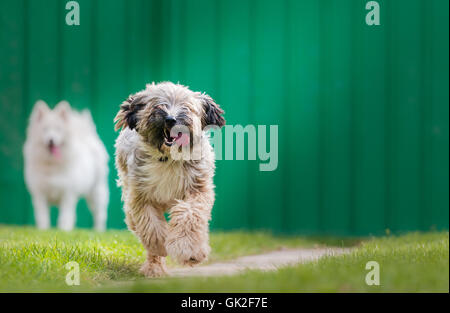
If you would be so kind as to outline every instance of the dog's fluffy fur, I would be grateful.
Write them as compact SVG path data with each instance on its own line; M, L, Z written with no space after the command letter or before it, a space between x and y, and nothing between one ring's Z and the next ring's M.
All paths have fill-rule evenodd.
M193 265L206 259L210 250L209 244L208 225L215 196L213 181L215 167L214 162L214 153L203 128L208 125L224 126L225 122L222 116L223 112L215 102L207 95L192 91L181 85L166 82L147 85L146 89L131 96L123 103L115 119L117 129L122 129L116 141L116 165L119 175L119 184L122 188L122 195L128 228L136 234L147 251L147 259L141 269L142 274L151 277L165 275L164 257L168 255L182 264ZM170 132L174 125L184 125L190 132L190 144L192 148L194 136L202 149L202 157L198 160L176 160L171 157L170 149L173 144L177 144L177 138L170 137ZM175 118L174 124L167 124L168 116ZM168 223L164 216L165 212L170 214Z
M44 101L40 100L36 103L30 118L27 133L27 137L24 147L25 175L26 184L31 194L37 227L41 229L46 229L50 227L49 206L54 205L59 207L58 228L65 230L70 230L74 228L76 217L76 205L80 197L85 197L94 217L94 228L100 231L105 230L109 195L108 184L108 154L96 131L95 126L89 111L85 110L81 113L74 111L66 101L60 102L54 110L50 109Z

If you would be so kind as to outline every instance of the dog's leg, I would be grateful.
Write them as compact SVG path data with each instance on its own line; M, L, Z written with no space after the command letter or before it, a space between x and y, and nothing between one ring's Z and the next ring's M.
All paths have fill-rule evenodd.
M69 231L73 229L75 225L76 219L76 212L77 196L71 195L65 195L60 204L59 210L58 223L58 228L62 230Z
M36 225L38 229L46 229L50 228L50 217L48 204L45 198L41 196L37 195L33 195L32 199L34 210L35 219Z
M209 242L208 224L214 196L212 191L209 193L202 193L195 197L188 198L184 201L179 201L178 204L171 208L170 213L169 231L166 242L166 248L169 255L182 265L193 265L201 262L207 259L210 251Z
M150 255L148 249L147 252L147 259L141 267L140 272L147 277L151 278L160 277L167 275L167 273L165 265L165 257L158 256L154 255Z
M141 268L141 273L148 277L159 277L166 274L165 263L164 257L168 255L165 249L165 241L167 224L164 217L163 213L151 207L147 207L147 208L138 212L133 212L127 211L126 221L129 227L138 237L147 251L147 259Z
M94 226L95 230L99 231L103 231L106 229L107 211L108 201L109 197L109 193L107 183L106 181L97 184L91 193L88 197L88 204L90 208L93 215L94 221Z

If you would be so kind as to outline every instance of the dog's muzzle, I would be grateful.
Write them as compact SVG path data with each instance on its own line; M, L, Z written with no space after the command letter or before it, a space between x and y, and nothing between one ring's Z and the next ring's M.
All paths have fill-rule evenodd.
M167 117L166 115L164 126L164 141L165 145L170 146L172 146L176 139L177 138L171 135L171 130L172 128L176 123L177 122L175 117L168 115Z
M183 146L189 143L189 135L184 133L180 131L177 131L173 129L177 122L176 118L175 118L171 116L167 116L165 119L164 132L164 144L169 147L176 143L180 146Z
M182 132L178 132L176 136L171 135L171 131L169 129L165 128L164 131L164 144L170 147L171 146L181 138L182 138L183 134Z

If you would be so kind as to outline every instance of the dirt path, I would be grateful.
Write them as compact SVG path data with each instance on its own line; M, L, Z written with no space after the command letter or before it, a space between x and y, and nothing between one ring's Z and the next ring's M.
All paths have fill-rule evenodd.
M334 256L350 252L352 249L344 248L316 248L314 249L294 249L275 251L263 254L242 257L225 262L221 262L198 266L191 268L177 268L169 270L169 274L176 277L199 276L209 276L232 275L248 269L253 269L266 271L275 270L284 266L314 261L324 256Z

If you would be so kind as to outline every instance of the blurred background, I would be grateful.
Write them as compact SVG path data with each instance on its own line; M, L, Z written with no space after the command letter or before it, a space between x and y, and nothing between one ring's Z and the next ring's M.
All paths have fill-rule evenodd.
M0 0L0 224L34 224L31 202L24 183L22 150L28 118L35 100L42 99L53 105L65 98L77 109L90 108L97 125L97 129L110 154L110 198L108 228L125 228L123 211L113 163L115 134L113 119L121 103L128 95L144 88L146 83L168 80L188 85L191 89L208 93L225 109L227 124L279 125L279 164L274 172L259 172L259 161L218 161L215 180L217 195L211 226L213 230L248 229L266 229L277 233L353 235L383 234L388 230L395 232L413 230L448 229L449 219L449 0L408 0L380 1L381 26L368 26L365 22L367 1L353 0L80 0L80 26L67 26L64 0ZM92 217L82 200L78 207L77 227L92 227ZM55 225L57 210L52 208L52 220Z

